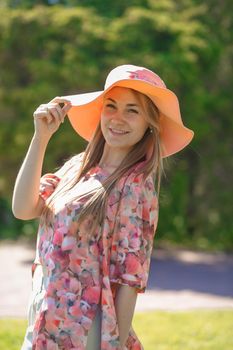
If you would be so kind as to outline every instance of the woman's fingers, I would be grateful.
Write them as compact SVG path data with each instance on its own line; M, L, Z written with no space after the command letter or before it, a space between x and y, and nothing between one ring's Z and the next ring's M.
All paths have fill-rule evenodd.
M34 118L41 119L45 118L45 117L50 120L51 116L48 109L46 105L40 105L35 111L33 114Z
M51 137L52 134L57 131L61 123L63 123L66 115L69 110L72 106L68 100L61 98L56 97L48 103L42 104L37 108L33 114L36 132L43 137Z
M71 109L72 105L71 104L66 104L62 109L63 113L64 113L63 121L64 123L64 119L70 109Z
M65 105L61 108L61 106L57 103L53 103L49 102L51 103L40 105L34 113L34 117L41 119L46 117L48 123L50 123L53 121L60 122L58 123L63 123L64 121L65 116L71 107L72 107L70 103Z
M49 103L63 103L68 104L66 103L70 104L70 101L66 99L60 97L56 97L52 99Z
M46 116L47 118L47 122L50 124L53 120L53 118L49 111L48 111Z
M64 119L67 113L72 106L70 102L70 101L67 100L63 98L56 97L48 103L48 106L53 106L55 107L50 109L51 113L59 117L61 123L65 122L64 121Z
M53 117L47 105L43 104L44 105L40 105L33 114L34 118L39 119L46 119L48 123L51 123L53 121Z
M54 119L60 121L58 122L63 122L63 114L61 109L58 105L54 106L49 106L48 104L48 109L50 113L54 118Z

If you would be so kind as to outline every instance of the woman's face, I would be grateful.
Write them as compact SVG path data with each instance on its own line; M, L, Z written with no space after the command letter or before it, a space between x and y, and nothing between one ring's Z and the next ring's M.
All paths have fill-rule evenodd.
M121 87L113 87L105 96L101 116L101 129L106 142L109 147L123 149L128 152L138 141L140 141L149 125L145 119L142 107L130 89Z

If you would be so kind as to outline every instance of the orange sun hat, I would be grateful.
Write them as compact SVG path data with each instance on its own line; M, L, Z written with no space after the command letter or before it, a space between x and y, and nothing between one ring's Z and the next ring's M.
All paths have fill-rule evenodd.
M120 65L113 69L108 75L105 83L104 90L76 95L61 96L70 101L72 106L68 113L68 117L73 127L78 134L86 140L90 141L96 129L100 119L104 95L111 89L116 86L130 88L140 92L148 96L154 103L160 111L160 120L161 128L160 137L163 144L163 149L162 158L167 157L178 152L187 146L191 141L194 135L194 131L184 126L181 117L179 103L177 96L172 91L168 89L163 81L157 74L146 68L133 65Z

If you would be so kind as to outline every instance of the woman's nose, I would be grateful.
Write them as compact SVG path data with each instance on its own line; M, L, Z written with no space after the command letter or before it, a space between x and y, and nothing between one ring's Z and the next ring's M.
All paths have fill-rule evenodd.
M121 118L123 117L118 115L111 118L111 125L117 127L123 127L121 126L125 125L125 121L124 118Z
M124 113L122 111L118 110L116 110L114 114L113 112L112 118L113 120L120 121L122 120L123 122L124 118Z

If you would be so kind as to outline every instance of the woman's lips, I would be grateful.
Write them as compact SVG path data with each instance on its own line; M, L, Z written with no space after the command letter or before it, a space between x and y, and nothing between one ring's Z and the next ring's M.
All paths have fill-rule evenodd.
M129 133L129 131L122 130L114 128L109 128L110 132L114 135L125 135Z

